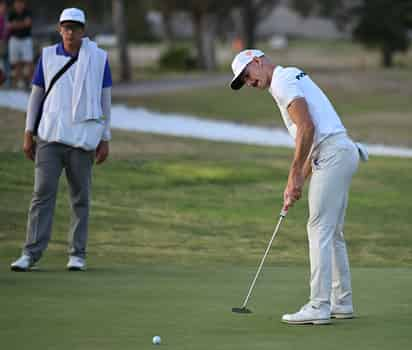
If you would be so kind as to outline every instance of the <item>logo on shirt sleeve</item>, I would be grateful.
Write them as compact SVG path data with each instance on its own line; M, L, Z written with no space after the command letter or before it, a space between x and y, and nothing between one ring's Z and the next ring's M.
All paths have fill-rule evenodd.
M296 79L299 80L308 74L304 73L306 72L303 72L299 73L297 76L296 74Z

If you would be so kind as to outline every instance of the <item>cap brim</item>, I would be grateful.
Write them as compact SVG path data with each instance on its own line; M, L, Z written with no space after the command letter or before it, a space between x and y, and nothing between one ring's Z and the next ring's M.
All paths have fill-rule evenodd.
M234 90L238 90L243 87L244 83L243 78L242 80L242 75L243 71L236 77L234 77L230 85L230 87Z
M70 19L65 19L59 22L60 24L64 23L69 22L80 24L84 26L86 24L83 22Z
M244 84L243 80L241 79L241 75L240 75L233 80L232 81L230 85L233 90L238 90L242 88Z

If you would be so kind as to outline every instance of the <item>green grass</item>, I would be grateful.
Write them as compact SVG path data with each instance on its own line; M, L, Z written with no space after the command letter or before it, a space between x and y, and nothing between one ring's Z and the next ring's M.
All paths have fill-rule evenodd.
M290 150L213 143L137 134L134 138L134 154L120 153L114 147L114 158L104 166L95 168L91 225L90 250L92 254L120 256L128 255L141 262L156 260L191 263L195 257L195 261L236 262L254 263L261 254L276 221L291 155ZM412 262L412 239L410 235L411 221L409 215L412 209L409 197L412 178L411 163L402 159L374 158L360 169L353 183L346 230L353 263L364 266L409 266ZM25 160L21 154L5 152L0 154L1 199L0 254L11 256L18 254L17 247L24 238L26 214L32 190L32 163ZM290 213L281 238L274 249L273 259L282 264L302 264L307 260L305 224L308 207L305 199ZM48 250L57 254L64 250L69 216L66 184L63 180L57 205L54 240ZM128 134L120 134L126 144ZM158 151L141 151L141 147Z
M322 87L333 102L345 125L353 137L372 143L383 143L393 145L402 145L412 147L412 142L409 131L412 127L412 120L409 116L412 112L412 106L410 81L412 73L406 70L383 71L379 70L363 71L352 71L347 69L342 71L324 72L313 72L312 77ZM193 89L188 91L136 97L116 99L115 103L126 103L131 106L139 106L166 113L180 113L209 118L274 127L283 127L281 116L273 99L267 91L257 91L245 88L235 93L227 87L214 87L205 89Z
M89 273L64 272L69 218L67 186L62 178L57 204L52 240L37 273L16 274L8 271L8 264L19 255L25 235L26 217L33 185L33 163L24 159L20 149L23 114L2 109L0 124L4 136L0 140L0 306L0 336L2 349L15 349L150 349L153 335L162 335L164 349L319 349L332 345L337 349L380 349L407 348L412 340L410 325L412 321L411 278L412 259L411 210L412 163L405 159L374 157L360 169L353 182L346 224L346 234L353 271L354 300L358 318L350 321L337 321L330 327L289 327L278 322L282 313L296 310L308 298L307 241L305 227L307 211L306 196L290 211L277 237L251 301L253 315L235 315L230 312L231 307L240 305L276 222L292 150L218 143L144 134L114 131L110 162L95 168L89 247Z
M160 335L163 341L161 348L173 350L188 349L208 350L213 349L293 349L304 348L309 350L322 348L371 350L378 349L408 348L412 339L410 332L412 308L410 269L372 269L358 268L353 271L353 281L358 319L334 321L334 325L319 327L306 326L290 327L279 322L282 313L295 310L306 298L307 271L301 268L285 268L265 267L249 306L255 312L249 315L232 314L231 307L240 305L255 269L230 266L194 266L190 267L157 264L143 265L111 266L108 259L90 259L96 266L87 273L70 273L62 271L64 259L53 259L42 273L11 274L2 267L0 273L2 284L2 311L0 315L0 334L3 349L57 349L61 350L152 349L151 339L155 335Z
M254 263L259 258L272 231L282 202L282 195L292 154L292 150L217 143L152 135L114 131L111 160L106 164L95 168L91 222L90 254L123 259L126 255L135 261L144 262L159 261L181 263L203 262ZM411 217L412 205L410 201L412 176L412 164L406 159L373 157L368 163L362 165L353 182L346 224L346 235L350 249L352 262L359 266L411 266L412 260ZM3 110L2 128L8 131L0 143L0 216L0 255L11 257L17 255L25 234L26 217L33 185L33 164L25 159L20 151L20 131L23 126L23 114ZM301 265L307 262L306 231L307 202L305 198L290 212L287 222L271 256L279 264ZM66 181L62 179L58 198L53 240L49 248L50 254L59 255L65 250L68 225L70 220Z

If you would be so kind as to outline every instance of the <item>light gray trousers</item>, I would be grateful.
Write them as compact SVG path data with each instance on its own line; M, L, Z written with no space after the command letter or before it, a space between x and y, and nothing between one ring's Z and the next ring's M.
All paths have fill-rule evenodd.
M86 252L87 240L92 167L94 160L94 151L87 151L58 143L50 143L39 140L36 149L34 191L28 217L26 242L23 249L23 253L32 257L34 261L39 260L51 237L52 225L60 175L64 169L69 186L72 214L71 227L69 233L69 255L85 258Z
M359 160L358 148L346 134L344 133L327 137L315 150L312 156L312 175L309 190L309 220L307 226L308 233L311 274L310 286L311 292L310 301L316 305L352 305L352 297L351 278L348 257L343 232L345 213L348 203L348 196L352 177L358 168Z

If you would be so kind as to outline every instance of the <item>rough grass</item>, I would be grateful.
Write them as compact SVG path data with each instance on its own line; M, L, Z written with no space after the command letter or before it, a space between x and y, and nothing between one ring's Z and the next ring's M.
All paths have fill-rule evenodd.
M412 127L412 101L410 97L412 93L411 83L412 72L404 69L397 69L390 71L383 71L375 68L369 71L345 69L326 71L309 70L307 71L328 95L335 106L350 134L355 138L373 143L382 143L392 145L412 146L412 140L408 132ZM187 91L129 98L116 98L115 103L125 103L131 106L145 107L149 109L166 113L180 113L209 118L274 127L283 127L282 120L276 105L269 93L265 91L255 91L247 88L234 92L227 86L218 86L212 88L191 90Z
M127 256L136 261L214 262L250 263L259 258L272 231L280 208L282 195L292 154L291 150L218 143L115 131L111 159L107 164L95 168L91 222L90 251L92 255L108 256L112 259L123 259ZM346 234L353 263L364 266L410 266L412 262L411 220L409 214L412 209L410 201L411 163L404 159L373 157L370 162L362 166L353 183L346 224ZM0 254L11 257L17 255L25 234L26 215L32 190L33 164L25 159L21 153L13 151L20 147L20 132L23 121L22 113L13 113L1 122L8 136L1 141L0 168L1 183ZM279 264L304 264L307 260L305 224L308 210L305 198L289 214L275 247L272 257ZM54 235L48 253L60 255L66 246L66 235L69 218L66 182L62 180L54 225ZM3 115L10 113L4 110Z

